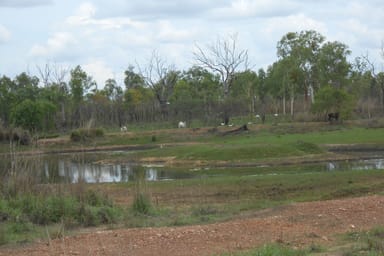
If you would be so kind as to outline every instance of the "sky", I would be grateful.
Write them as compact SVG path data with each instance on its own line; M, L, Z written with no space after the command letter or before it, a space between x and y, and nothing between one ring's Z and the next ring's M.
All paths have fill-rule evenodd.
M80 65L85 72L94 78L101 89L107 79L112 78L122 85L125 70L131 65L145 67L154 51L169 65L173 65L179 70L185 70L196 64L193 55L197 45L204 48L215 43L218 38L227 38L232 35L236 35L238 49L248 50L250 64L253 69L266 68L277 60L276 49L277 42L288 32L299 32L305 30L314 30L325 36L327 41L338 41L347 45L352 52L351 60L358 56L368 55L379 71L384 71L384 59L380 55L384 40L384 1L377 0L210 0L90 0L0 0L0 76L6 75L12 79L23 71L38 76L38 70L43 68L48 64L55 67L68 70Z

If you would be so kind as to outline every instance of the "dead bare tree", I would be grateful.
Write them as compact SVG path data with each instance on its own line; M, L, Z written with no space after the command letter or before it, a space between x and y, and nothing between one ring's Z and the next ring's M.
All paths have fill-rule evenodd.
M50 63L46 63L44 67L38 66L36 66L37 69L39 73L39 75L44 86L45 87L47 87L51 85L61 85L64 83L66 78L69 73L69 69L58 66L55 62L54 64Z
M375 66L376 66L369 58L368 54L367 54L362 57L366 64L368 69L371 73L373 80L374 78L374 83L376 87L379 91L379 95L380 99L379 100L381 103L381 108L383 112L384 110L384 73L383 71L379 72L376 71ZM384 41L382 41L382 44L380 52L381 57L384 59Z
M236 73L242 70L246 70L248 66L248 50L239 50L237 47L237 34L228 35L228 39L218 38L215 43L207 46L203 49L200 45L196 45L196 50L193 54L196 61L197 61L198 65L208 69L217 74L219 74L223 89L223 101L226 102L230 93ZM229 112L224 103L224 123L228 125L229 119Z
M61 66L55 63L46 63L44 67L36 66L37 69L42 82L45 88L50 87L56 87L54 88L57 92L56 96L59 97L56 99L60 105L61 111L61 125L63 128L66 124L66 114L65 107L66 101L65 97L68 92L68 89L66 81L67 77L69 73L69 69Z
M383 60L384 60L384 40L382 40L381 45L381 49L380 53Z
M153 51L147 66L142 70L139 66L139 71L144 79L147 86L152 89L159 103L162 116L163 119L167 119L168 115L168 111L169 99L173 91L173 89L178 79L178 73L173 65L168 64L164 59L160 57L157 51Z

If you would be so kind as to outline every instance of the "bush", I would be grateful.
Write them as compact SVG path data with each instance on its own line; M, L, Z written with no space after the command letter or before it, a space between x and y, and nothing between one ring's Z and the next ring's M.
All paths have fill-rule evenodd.
M298 141L297 141L295 145L298 150L308 153L314 153L312 154L321 153L323 152L321 148L317 145L313 143L305 142L300 140Z
M136 214L146 215L149 214L152 207L152 205L149 196L146 196L148 195L141 193L136 194L134 200L132 207L133 212Z
M21 145L30 145L31 141L32 141L30 132L27 130L26 130L19 128L11 129L11 130L3 128L0 128L0 141L7 141L5 142L13 141Z
M105 206L106 207L102 207L97 211L97 215L100 223L103 224L109 224L116 223L118 219L119 215L119 212L115 209L111 207L107 207Z
M368 248L370 251L374 251L378 253L378 255L384 255L384 229L382 228L376 228L369 234L367 240Z
M101 223L105 224L114 223L118 218L120 213L120 209L113 206L112 202L94 192L87 192L87 196L85 196L85 200L81 201L77 198L72 196L66 196L54 195L46 197L32 195L0 200L0 217L3 216L1 220L5 222L10 221L18 221L23 220L34 224L43 225L62 222L61 221L88 226L94 226Z
M105 135L104 130L101 128L90 128L88 129L82 128L74 130L73 130L70 135L70 139L75 142L83 142L91 140L95 138L102 137Z
M44 200L43 198L35 197L26 197L22 199L23 205L23 213L28 216L31 222L35 224L43 224L58 223L64 218L76 215L76 205L78 204L73 198L69 197L51 196Z
M97 192L93 190L88 190L85 194L84 201L85 203L90 205L93 206L112 206L112 203L107 196Z
M81 204L81 205L78 209L76 218L78 222L87 227L94 226L98 225L99 223L98 219L97 214L93 208L83 204Z

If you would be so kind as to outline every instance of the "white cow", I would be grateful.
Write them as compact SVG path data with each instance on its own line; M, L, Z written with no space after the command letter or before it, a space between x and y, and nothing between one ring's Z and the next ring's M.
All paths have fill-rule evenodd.
M186 121L180 121L178 124L178 128L186 128Z

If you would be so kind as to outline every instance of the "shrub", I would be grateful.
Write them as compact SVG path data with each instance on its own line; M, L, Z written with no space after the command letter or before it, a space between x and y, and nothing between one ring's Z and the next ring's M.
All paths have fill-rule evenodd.
M152 207L152 205L149 196L145 194L141 193L137 193L135 196L132 207L133 212L136 214L140 214L145 215L149 214Z
M23 209L23 213L28 216L31 222L37 224L43 224L58 223L64 218L72 216L76 214L76 208L77 202L73 198L69 197L51 196L46 199L39 197L27 197L23 200L24 204Z
M82 133L81 135L80 130L73 130L70 135L70 137L71 141L78 142L82 140Z
M384 229L382 228L376 228L369 234L367 240L368 248L370 251L374 251L378 253L378 255L384 255Z
M98 209L100 210L97 211L97 215L100 223L103 224L109 224L116 223L118 219L119 215L119 211L117 209L110 207L105 206Z
M112 203L107 196L97 192L93 190L88 190L85 194L84 201L85 203L90 205L93 206L112 206Z
M95 213L94 209L82 203L78 209L76 218L78 222L85 226L95 226L99 224L96 212Z
M10 142L8 141L13 141L21 145L30 145L31 141L32 141L30 133L28 130L20 129L22 128L17 128L10 130L8 130L4 128L0 128L0 141L5 141Z
M104 197L94 192L87 192L86 199L82 201L78 198L72 196L54 195L46 197L33 195L26 195L7 199L9 200L0 200L0 217L3 216L2 221L18 221L23 220L34 224L43 225L57 223L64 221L67 223L78 224L86 226L94 226L100 224L100 223L107 224L116 222L120 213L120 208L114 207L111 201Z
M317 145L313 143L305 142L300 140L298 141L297 141L295 145L297 149L298 149L304 152L309 153L321 153L322 151L322 149Z
M104 135L104 130L101 128L90 128L88 129L82 128L74 130L73 130L70 135L70 139L75 142L83 142L94 139L94 138L103 137Z

